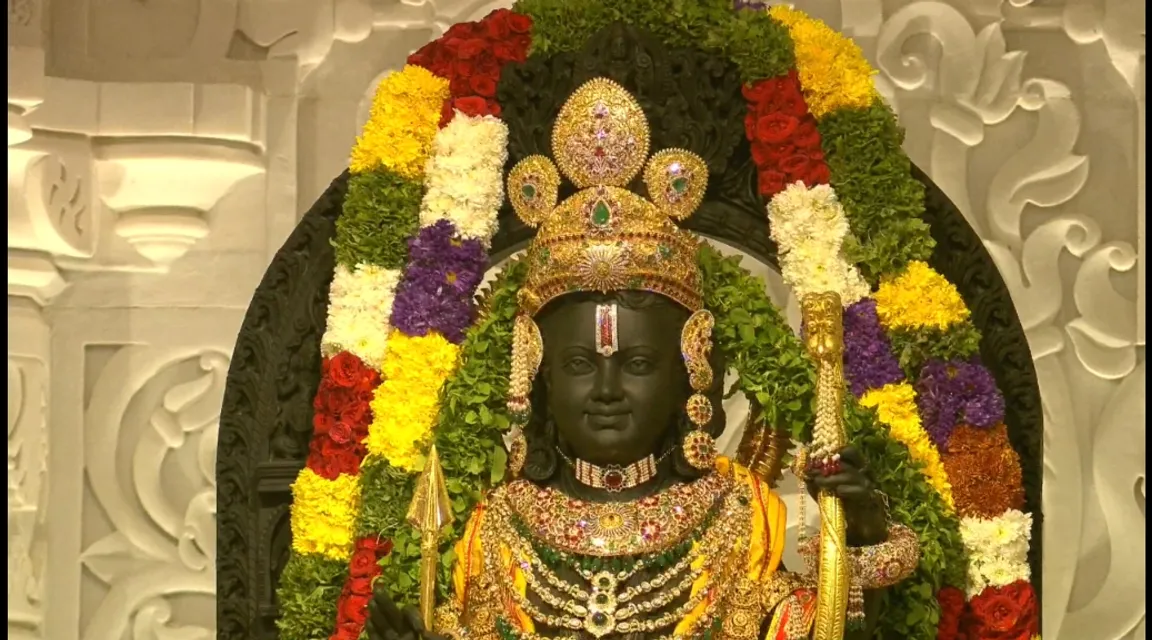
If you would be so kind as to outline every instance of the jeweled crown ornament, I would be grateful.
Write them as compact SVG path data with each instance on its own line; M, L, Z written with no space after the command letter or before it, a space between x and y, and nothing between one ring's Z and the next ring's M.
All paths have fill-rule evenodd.
M529 274L518 296L522 311L532 316L555 297L576 291L599 292L639 290L661 293L694 312L702 308L701 277L697 263L699 240L673 223L691 215L703 200L709 174L702 158L682 149L661 150L649 158L650 126L639 104L624 88L609 79L595 78L577 89L560 111L551 136L556 163L539 154L521 160L508 175L508 195L520 219L539 230L528 251ZM580 191L558 204L561 173ZM627 188L641 171L650 201Z

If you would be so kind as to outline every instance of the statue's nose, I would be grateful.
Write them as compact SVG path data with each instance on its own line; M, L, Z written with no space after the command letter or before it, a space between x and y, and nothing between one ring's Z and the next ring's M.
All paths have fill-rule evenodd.
M592 399L598 402L606 403L620 400L623 396L623 391L621 383L620 366L611 358L600 358L598 364Z

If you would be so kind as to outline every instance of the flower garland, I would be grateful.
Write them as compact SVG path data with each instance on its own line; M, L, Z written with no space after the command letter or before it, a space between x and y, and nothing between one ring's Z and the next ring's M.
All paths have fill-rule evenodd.
M1007 531L998 518L1014 518L1023 502L1019 461L1003 430L1004 401L989 372L975 360L980 337L956 288L924 262L933 244L919 215L923 212L922 187L910 183L910 166L898 148L902 137L871 83L872 70L855 43L793 8L775 5L767 13L787 27L795 47L796 70L743 88L748 107L745 126L758 172L760 192L768 197L772 236L780 248L781 274L799 298L814 291L838 291L845 305L845 377L854 394L905 448L948 508L960 511L966 531L984 531L985 524ZM989 564L987 558L996 552L985 536L963 535L968 556L967 595L975 602L986 589L1027 584L1028 537L1012 537L1012 559ZM983 629L978 606L962 606L965 630ZM960 616L941 615L937 631L943 635ZM873 295L859 278L860 272L879 285ZM868 192L868 184L888 185L884 192ZM1030 531L1030 518L1011 531ZM820 143L825 153L811 152L813 139ZM1037 625L1021 617L1025 633ZM797 105L797 88L803 95L804 108ZM970 638L998 637L978 632Z
M977 561L988 537L960 535L961 521L949 514L947 484L969 531L981 531L1008 512L978 511L977 450L997 449L995 476L1018 481L1019 461L1002 437L1003 400L974 356L980 337L955 289L925 264L933 244L922 219L924 193L900 147L903 135L871 84L872 69L852 42L792 8L734 12L727 1L703 0L669 9L664 2L603 3L599 0L521 0L512 11L498 10L479 22L453 26L444 36L413 54L404 70L384 80L350 164L353 171L334 243L338 263L323 349L326 358L309 467L294 486L293 533L301 538L281 581L281 636L292 640L322 636L350 640L362 631L367 580L378 574L402 602L414 598L420 549L403 517L426 446L434 439L441 453L454 513L467 513L488 487L502 479L506 457L499 438L509 423L503 411L511 320L524 265L512 263L493 286L478 322L471 299L481 278L500 203L507 134L496 97L502 65L580 48L591 34L615 20L643 27L671 46L694 46L726 57L740 69L748 110L745 127L787 279L797 292L836 289L845 301L845 373L855 397L846 408L846 428L874 466L878 483L893 500L892 519L911 525L921 535L922 561L913 578L887 592L881 626L900 637L926 638L944 632L951 605L968 572L989 585L962 604L958 627L992 639L991 620L1014 606L1022 630L1036 627L1025 577ZM741 374L742 389L764 407L765 418L801 439L811 424L812 371L803 351L754 280L732 263L707 250L700 254L721 346ZM995 505L1018 505L1021 490L1005 490ZM351 376L327 382L335 363Z

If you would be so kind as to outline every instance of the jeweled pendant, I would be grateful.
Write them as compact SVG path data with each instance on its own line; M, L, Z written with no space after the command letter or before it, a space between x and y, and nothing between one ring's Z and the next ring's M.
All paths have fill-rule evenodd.
M595 611L588 614L584 622L584 626L585 630L596 638L600 638L610 634L615 630L616 623L614 615L601 611Z
M598 200L595 204L592 210L591 221L598 226L603 226L607 224L611 221L611 210L607 203L602 200Z

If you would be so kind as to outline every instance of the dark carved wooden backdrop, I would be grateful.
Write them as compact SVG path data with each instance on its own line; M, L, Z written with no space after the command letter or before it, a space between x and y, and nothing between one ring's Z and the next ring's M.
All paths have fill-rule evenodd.
M217 458L218 522L217 610L218 638L226 640L260 640L276 638L275 587L291 546L288 522L289 486L303 465L311 432L311 402L319 381L321 339L334 260L330 243L348 179L347 173L337 178L306 215L276 255L256 291L237 340L224 398ZM547 152L552 119L567 95L584 80L600 75L611 77L636 94L653 125L653 150L675 146L693 150L707 160L712 177L706 201L686 225L693 231L733 245L759 261L776 264L776 249L769 237L764 205L755 189L755 176L742 128L743 105L734 67L693 51L665 51L641 32L611 26L578 55L562 54L505 70L498 92L510 130L510 164L534 152ZM938 245L930 263L959 288L983 334L981 355L1005 394L1010 439L1022 457L1027 510L1035 516L1031 562L1035 587L1040 588L1042 441L1042 416L1038 390L1027 342L1007 289L979 238L944 194L918 169L916 175L928 188L926 220ZM528 240L531 234L506 207L490 256L497 261Z

